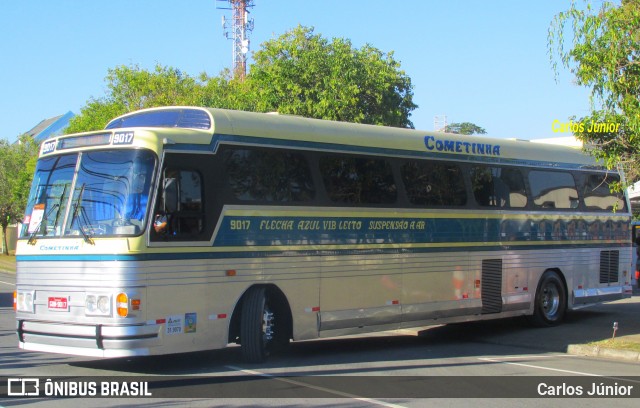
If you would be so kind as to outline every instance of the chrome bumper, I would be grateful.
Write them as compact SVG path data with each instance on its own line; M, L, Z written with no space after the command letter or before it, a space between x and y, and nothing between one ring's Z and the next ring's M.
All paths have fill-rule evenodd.
M603 302L612 301L628 298L632 296L632 289L631 285L622 285L620 286L615 286L603 288L577 289L573 291L573 308L576 309L584 307L589 305Z
M118 357L151 355L151 349L161 345L161 331L162 325L157 324L149 325L112 326L102 325L89 325L67 324L18 320L16 330L20 348L26 350L58 353L85 356L100 357Z

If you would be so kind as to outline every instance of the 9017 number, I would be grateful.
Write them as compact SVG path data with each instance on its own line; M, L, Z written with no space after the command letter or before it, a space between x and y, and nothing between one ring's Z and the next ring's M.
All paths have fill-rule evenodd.
M112 141L113 146L114 145L125 145L132 144L134 139L134 132L120 132L118 133L114 133Z
M251 221L249 220L236 220L232 219L231 221L230 219L230 229L233 230L249 230L250 228Z

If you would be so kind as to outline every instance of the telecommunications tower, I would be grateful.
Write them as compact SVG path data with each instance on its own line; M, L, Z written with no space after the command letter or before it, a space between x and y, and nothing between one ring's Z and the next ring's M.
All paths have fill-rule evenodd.
M434 131L439 132L446 132L447 130L448 123L447 122L447 116L445 115L436 115L434 118Z
M228 3L231 7L222 7L218 6L217 8L227 10L232 10L232 21L230 31L224 16L222 18L222 23L224 34L227 39L231 38L233 42L233 71L234 77L243 80L246 75L247 61L247 56L250 44L248 34L253 30L254 24L253 19L249 19L249 9L254 7L254 0L218 0L216 1Z

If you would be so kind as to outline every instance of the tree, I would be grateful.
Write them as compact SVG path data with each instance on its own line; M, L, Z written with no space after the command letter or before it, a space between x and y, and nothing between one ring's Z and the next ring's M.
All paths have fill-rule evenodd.
M16 222L21 222L23 217L30 188L29 189L37 158L38 146L31 137L25 135L20 137L18 143L11 144L5 140L0 140L0 225L2 232L3 254L8 255L8 250L6 232L8 226Z
M474 124L469 122L463 122L461 123L453 123L445 127L445 131L450 133L467 135L480 134L487 134L485 129Z
M281 113L316 118L401 127L414 127L409 118L411 111L417 107L412 100L413 95L411 80L400 68L400 63L393 58L393 53L386 54L368 44L356 50L348 39L335 39L330 41L314 33L312 28L298 27L276 39L265 42L255 56L255 62L244 81L233 79L228 69L213 78L204 73L194 78L174 68L157 65L152 73L137 66L118 66L109 70L106 78L107 95L89 100L78 116L73 118L66 132L71 133L102 129L112 118L137 109L170 105L192 105L262 112L277 111Z
M176 105L191 105L198 104L202 99L203 86L195 78L182 73L179 69L156 65L154 72L141 69L137 64L132 66L118 66L109 70L106 78L108 93L105 97L97 99L93 98L89 100L86 106L82 108L80 114L73 118L65 132L72 133L102 129L109 121L115 117L135 110L159 106Z
M238 79L234 79L230 70L224 69L218 76L210 77L205 73L200 75L200 81L203 85L202 94L199 100L196 104L202 106L214 107L218 108L251 111L256 111L256 95L251 91L249 82Z
M413 97L411 80L400 68L400 63L394 59L393 52L384 53L368 44L359 49L354 48L349 40L337 37L330 41L315 33L313 28L299 26L278 38L264 42L254 56L254 62L247 77L258 111L274 111L314 118L403 127L414 127L409 118L410 112L418 106L413 103Z
M576 84L591 88L591 114L578 119L570 118L576 123L572 126L575 136L584 142L591 153L611 168L621 165L627 176L627 181L632 182L640 179L640 0L623 0L619 6L605 0L598 10L594 10L589 2L583 2L584 8L573 0L570 9L555 16L549 29L548 39L552 65L557 74L557 60L574 75ZM566 48L564 35L569 21L574 35L571 48Z

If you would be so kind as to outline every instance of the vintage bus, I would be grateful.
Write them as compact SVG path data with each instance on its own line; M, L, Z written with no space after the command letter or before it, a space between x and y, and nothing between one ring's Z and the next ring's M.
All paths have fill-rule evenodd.
M154 355L215 349L238 343L245 361L262 362L273 350L297 340L514 316L528 316L536 325L551 326L561 322L567 310L631 296L631 240L629 203L624 195L610 192L609 184L621 178L577 150L527 142L308 119L292 116L192 107L165 107L134 112L114 119L101 131L55 137L42 145L17 248L17 286L15 305L20 349L103 357Z

